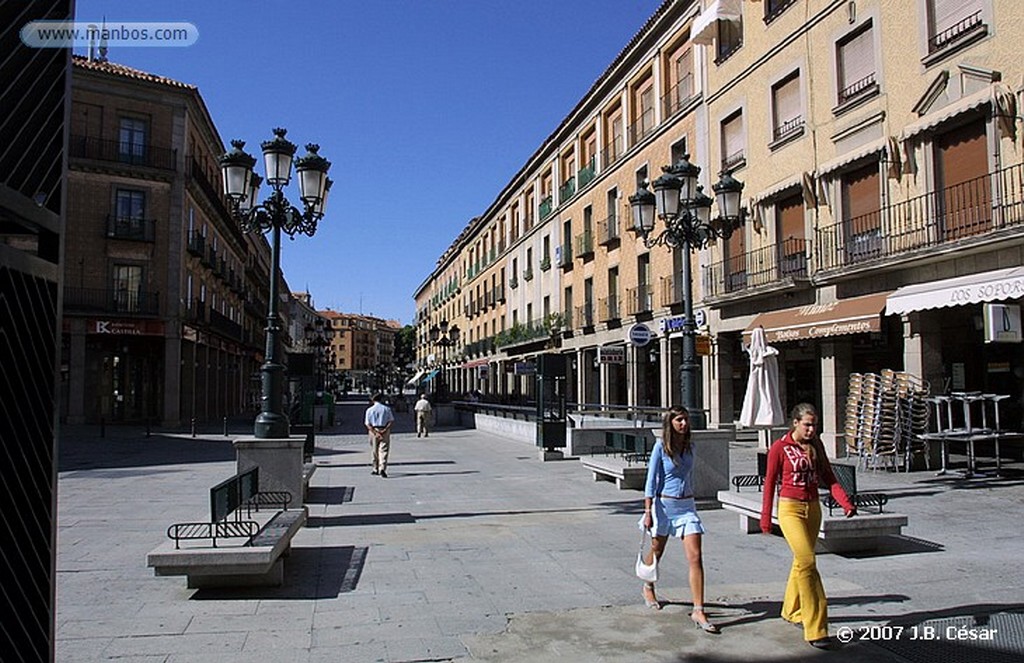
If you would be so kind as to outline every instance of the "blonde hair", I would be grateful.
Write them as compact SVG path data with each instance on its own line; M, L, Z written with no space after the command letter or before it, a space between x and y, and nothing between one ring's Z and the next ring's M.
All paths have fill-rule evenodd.
M809 440L805 440L798 442L809 459L820 477L824 464L824 449L820 442L820 431L816 426L820 426L820 418L816 409L812 404L804 402L797 405L791 410L791 432L795 430L797 425L804 416L810 415L815 418L816 428L814 437Z
M689 425L685 434L676 433L671 421L677 416L684 415L688 421L691 421L689 412L684 406L676 405L670 408L663 417L662 434L662 441L665 452L675 463L677 458L691 449L691 430Z

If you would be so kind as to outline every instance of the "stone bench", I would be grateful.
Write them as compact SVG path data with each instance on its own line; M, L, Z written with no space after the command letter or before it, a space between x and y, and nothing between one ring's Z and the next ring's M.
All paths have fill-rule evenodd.
M276 512L257 512L251 517L260 525L255 535L243 542L225 544L222 540L217 547L197 544L192 540L166 542L147 555L147 566L154 569L155 576L185 575L188 588L255 586L280 586L283 581L283 559L290 550L291 540L307 521L308 509L304 507Z
M607 455L603 456L590 456L580 457L582 466L592 471L595 481L614 481L619 489L643 489L646 481L647 469L647 463L632 462L628 457Z
M901 535L903 527L908 524L908 517L902 514L892 513L859 513L854 518L847 518L843 515L833 516L823 513L821 526L818 536L820 543L830 552L845 552L869 550L877 548L882 537L890 535ZM760 532L761 493L743 493L724 490L718 492L717 497L724 509L738 513L740 518L740 530L747 533ZM777 511L772 518L773 524L778 525Z

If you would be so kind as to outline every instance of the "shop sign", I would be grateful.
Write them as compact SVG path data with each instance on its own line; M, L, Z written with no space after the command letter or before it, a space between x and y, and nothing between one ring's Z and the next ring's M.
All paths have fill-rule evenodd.
M707 335L697 335L695 338L695 346L697 354L701 356L710 356L712 352L711 336Z
M163 325L161 321L145 320L118 320L90 319L87 323L87 332L92 334L111 335L163 335Z
M659 321L659 328L662 333L667 334L682 332L686 320L685 316L677 316L670 318L664 318ZM706 313L704 309L699 309L694 312L694 323L695 327L702 327L706 325L707 319Z
M650 328L645 324L641 323L637 323L630 328L628 334L629 340L635 347L644 347L651 341L654 335Z
M478 367L478 379L487 379L489 376L489 365L485 364Z
M514 369L514 374L519 375L534 375L536 372L536 364L532 361L521 361L519 362L515 362Z
M598 348L598 363L609 364L625 364L625 347L621 346L607 346Z
M983 306L984 320L984 339L986 343L995 342L1021 343L1022 339L1022 330L1021 311L1019 305L1012 305L988 303Z

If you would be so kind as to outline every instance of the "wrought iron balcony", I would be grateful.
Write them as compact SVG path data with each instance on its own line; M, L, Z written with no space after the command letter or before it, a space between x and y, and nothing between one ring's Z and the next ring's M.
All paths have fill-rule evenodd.
M598 299L598 309L599 319L604 322L620 319L618 300L617 295L609 295L609 297Z
M209 313L209 319L210 329L230 339L240 341L242 340L242 326L216 310L210 308Z
M107 215L107 230L106 234L108 238L120 239L136 241L153 242L155 238L155 220L125 217L119 217L115 215Z
M591 302L584 305L577 307L575 313L576 327L579 328L593 327L594 323L594 308Z
M159 293L116 289L64 287L64 309L70 312L81 313L116 314L127 316L154 316L159 314Z
M616 214L612 213L605 219L598 222L598 240L600 245L608 245L620 239L620 225L619 220Z
M688 73L675 85L670 88L668 92L662 99L664 111L664 116L668 118L688 105L695 97L693 90L693 75Z
M69 149L70 157L115 163L127 166L139 166L174 171L177 167L176 150L158 146L102 139L77 135L72 135L69 140Z
M542 221L552 213L553 207L552 197L550 194L541 199L539 206L539 219Z
M576 193L576 181L575 177L569 177L559 189L559 202L564 203Z
M630 146L636 145L653 132L655 128L655 123L654 108L649 108L643 112L629 128L630 138Z
M981 18L981 10L963 19L949 28L941 32L930 37L928 42L929 54L934 53L965 39L970 35L976 32L982 32L984 25Z
M573 254L571 242L567 242L561 245L560 249L560 253L558 261L558 266L561 268L571 268L573 264Z
M662 277L660 281L660 289L661 293L660 306L667 307L682 303L682 295L683 291L682 282L682 274L675 274Z
M587 163L588 164L580 169L577 174L577 180L580 189L582 189L588 185L596 176L596 157L592 156Z
M651 311L653 307L653 288L645 284L641 284L636 287L627 289L626 293L627 301L627 314L632 315Z
M594 254L594 248L593 235L591 231L586 231L577 237L575 248L577 257L585 257Z

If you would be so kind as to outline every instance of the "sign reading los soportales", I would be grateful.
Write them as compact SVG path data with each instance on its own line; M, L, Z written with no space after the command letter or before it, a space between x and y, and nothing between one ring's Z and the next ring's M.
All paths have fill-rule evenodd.
M630 328L628 334L629 341L636 347L644 347L653 339L654 334L650 328L645 324L641 323L637 323Z

